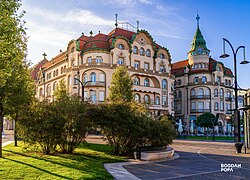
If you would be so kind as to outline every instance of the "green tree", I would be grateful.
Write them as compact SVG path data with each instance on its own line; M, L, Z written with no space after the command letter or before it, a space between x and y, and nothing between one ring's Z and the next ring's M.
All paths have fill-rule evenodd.
M197 126L211 128L214 126L217 126L218 124L218 118L216 118L214 114L210 113L206 112L208 113L201 114L203 115L198 116L197 121L195 123Z
M57 88L56 89L54 93L54 96L56 100L60 100L66 98L68 98L69 94L67 93L67 89L65 81L63 79L59 81L59 85L55 87Z
M26 39L27 41L24 25L25 22L22 20L24 13L19 10L21 5L21 1L17 0L1 0L0 7L0 157L2 157L2 139L3 123L3 119L4 115L7 115L5 111L6 104L9 100L10 96L15 96L14 92L12 88L12 82L15 82L15 79L22 75L20 72L18 76L13 70L20 69L15 67L25 63L24 61L25 57L27 48L26 47Z
M130 102L133 100L133 96L132 91L133 84L129 76L129 74L127 68L124 66L120 66L116 68L115 71L112 76L109 99L113 102L123 101L124 102Z

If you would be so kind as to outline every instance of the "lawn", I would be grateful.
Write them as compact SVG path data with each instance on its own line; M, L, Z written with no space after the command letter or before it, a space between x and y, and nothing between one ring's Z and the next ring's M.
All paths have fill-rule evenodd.
M37 151L37 147L32 147L26 148L22 142L20 142L18 147L14 147L13 144L7 146L3 148L3 157L0 161L0 179L43 179L41 180L50 179L113 179L111 175L106 171L103 165L105 163L115 162L122 161L126 161L125 158L111 155L111 149L108 145L92 144L82 144L76 149L75 153L71 155L67 154L45 155Z

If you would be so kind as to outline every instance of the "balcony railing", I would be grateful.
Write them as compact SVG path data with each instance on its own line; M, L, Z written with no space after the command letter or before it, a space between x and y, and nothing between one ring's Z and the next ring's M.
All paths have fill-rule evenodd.
M209 109L191 109L191 113L200 113L211 112L211 110Z
M183 112L180 110L174 110L175 114L181 114Z
M86 85L86 87L91 86L98 86L105 87L105 82L99 82L101 81L97 82L99 81L95 82L90 82L86 83L85 87Z
M232 101L232 97L225 97L225 101Z
M211 96L209 95L191 95L191 99L210 99Z

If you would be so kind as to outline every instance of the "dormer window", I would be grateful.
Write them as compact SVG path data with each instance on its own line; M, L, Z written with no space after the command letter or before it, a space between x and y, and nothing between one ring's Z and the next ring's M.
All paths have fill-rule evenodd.
M221 67L219 65L217 68L217 71L221 71Z
M160 66L160 72L164 72L165 69L164 66Z
M165 55L161 53L159 56L162 60L163 59L165 58Z
M71 49L71 53L74 52L75 48L73 46Z
M123 44L118 44L118 48L122 50L124 50L124 48L125 48Z

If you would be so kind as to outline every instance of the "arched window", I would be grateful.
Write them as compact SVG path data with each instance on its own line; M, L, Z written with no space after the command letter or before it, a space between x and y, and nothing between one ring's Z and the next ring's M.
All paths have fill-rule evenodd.
M77 79L78 79L78 75L75 75L74 78L74 84L77 85L79 83Z
M39 93L40 96L44 95L43 94L43 90L44 89L40 88Z
M158 105L160 105L160 97L158 96L156 96L155 100L155 104Z
M88 81L88 77L86 73L83 75L83 82L87 82Z
M124 64L124 59L120 57L118 59L118 64L120 65Z
M71 65L72 67L75 66L74 60L72 60Z
M227 93L227 97L230 98L231 98L231 92L229 90Z
M68 86L72 85L71 84L71 76L69 74L68 79Z
M125 48L123 44L118 44L118 48L122 50Z
M133 47L133 52L134 54L138 54L138 47L136 46Z
M137 102L140 102L140 95L139 94L135 94L134 96L134 100Z
M96 73L92 72L90 76L90 81L92 82L96 82Z
M165 89L166 91L167 87L167 80L163 79L162 82L162 89Z
M218 89L214 89L214 96L217 97L218 97Z
M218 110L219 108L219 104L220 103L216 102L214 104L214 110Z
M53 85L53 91L57 90L56 89L56 83L58 82L54 82Z
M61 74L62 74L64 70L63 71L63 67L61 67Z
M210 90L207 88L205 91L205 95L210 95Z
M47 96L50 96L51 94L51 87L48 83L47 88Z
M228 86L231 86L231 80L228 80Z
M151 52L148 48L146 51L146 55L147 57L151 57Z
M191 96L192 96L196 95L195 89L191 89Z
M224 91L221 87L220 92L220 96L223 97L224 95Z
M133 83L134 81L134 85L140 85L140 81L138 77L135 77Z
M144 55L145 51L144 53L144 48L141 47L140 50L140 55Z
M99 76L99 81L101 82L105 82L105 76L102 72Z
M53 71L53 77L55 77L55 71Z
M150 86L149 79L147 77L144 81L144 85L145 87L149 87Z
M75 51L73 50L76 48L72 47L71 49L71 53Z
M228 84L228 80L226 78L225 83L226 87Z
M149 95L145 95L144 98L144 103L149 103L150 101Z
M204 95L204 90L200 88L198 91L198 95Z
M65 73L66 71L66 66L65 64L63 72Z

